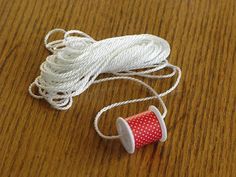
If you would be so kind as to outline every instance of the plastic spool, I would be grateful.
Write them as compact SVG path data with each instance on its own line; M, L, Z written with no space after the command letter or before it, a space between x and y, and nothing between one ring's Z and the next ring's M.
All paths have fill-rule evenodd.
M157 141L164 142L167 138L167 131L165 123L163 118L161 114L158 109L154 106L150 106L148 110L139 114L135 115L132 116L125 119L120 117L117 119L116 124L117 130L120 137L121 142L128 153L133 154L136 148L137 149L142 147L145 145L150 144Z

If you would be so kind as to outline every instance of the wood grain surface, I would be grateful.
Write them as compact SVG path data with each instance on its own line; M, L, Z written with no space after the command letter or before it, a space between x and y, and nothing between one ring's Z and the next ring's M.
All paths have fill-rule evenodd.
M236 175L236 46L236 0L130 0L14 0L0 0L0 177L7 177L106 177L196 177L232 177ZM94 130L93 125L94 116L103 106L117 101L148 96L147 90L129 81L115 81L94 85L81 95L75 99L72 108L67 111L57 111L50 107L45 101L33 99L28 93L28 86L39 73L39 67L49 53L44 47L43 42L45 34L50 30L57 27L67 29L79 29L98 39L129 34L151 33L162 37L169 41L172 49L169 61L182 68L183 75L180 85L175 91L164 98L168 111L166 122L168 129L168 138L166 142L149 145L137 151L132 155L126 153L119 141L107 141L100 138ZM146 110L150 104L158 105L156 101L134 104L113 109L104 115L100 125L102 130L109 134L115 133L115 121L118 116L126 117ZM160 92L168 88L174 79L156 81L145 79L143 80Z

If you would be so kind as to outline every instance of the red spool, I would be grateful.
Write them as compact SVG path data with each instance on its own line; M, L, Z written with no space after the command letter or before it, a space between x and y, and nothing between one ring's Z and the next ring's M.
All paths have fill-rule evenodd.
M158 109L154 106L150 106L148 110L139 114L135 115L132 116L125 119L119 117L116 122L117 130L120 136L120 139L124 147L128 153L132 153L134 152L136 148L140 148L145 145L158 141L164 142L165 141L167 137L167 133L166 126L161 114Z

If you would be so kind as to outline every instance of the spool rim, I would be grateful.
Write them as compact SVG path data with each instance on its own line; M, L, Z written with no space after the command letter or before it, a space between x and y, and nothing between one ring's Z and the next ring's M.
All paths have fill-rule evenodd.
M120 137L120 140L123 146L127 152L131 154L134 153L135 149L135 142L134 138L133 133L129 125L125 119L121 117L118 117L116 121L116 125L118 133Z
M159 122L162 132L162 136L160 140L158 141L162 142L166 141L167 137L167 131L165 123L163 118L160 112L155 106L151 105L149 108L149 111L152 111L156 116Z

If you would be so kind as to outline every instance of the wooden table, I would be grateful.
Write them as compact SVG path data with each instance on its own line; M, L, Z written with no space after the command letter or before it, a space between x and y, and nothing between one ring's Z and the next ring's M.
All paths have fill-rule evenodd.
M144 177L148 176L155 177L190 177L194 176L209 177L233 177L236 173L236 71L236 0L201 1L173 0L168 1L146 0L49 0L0 0L0 130L0 177L42 177L46 176L51 177L122 177ZM132 155L126 153L119 141L107 141L100 138L94 130L93 123L94 116L104 106L111 103L127 99L143 97L150 95L146 89L130 81L117 81L104 83L92 86L85 92L75 99L72 108L67 111L58 111L53 109L45 101L33 99L28 93L28 86L39 73L39 66L50 53L43 46L44 35L50 30L57 27L68 29L79 29L89 34L98 40L119 35L149 33L163 37L170 43L172 50L170 57L170 62L181 67L183 74L179 87L173 92L164 98L168 111L166 122L168 129L168 140L164 143L149 145L137 151ZM118 116L126 117L146 110L150 104L159 105L155 100L143 103L133 104L113 109L104 115L100 125L102 130L107 133L115 133L115 121ZM143 80L160 92L168 88L174 79L155 81L147 79Z

